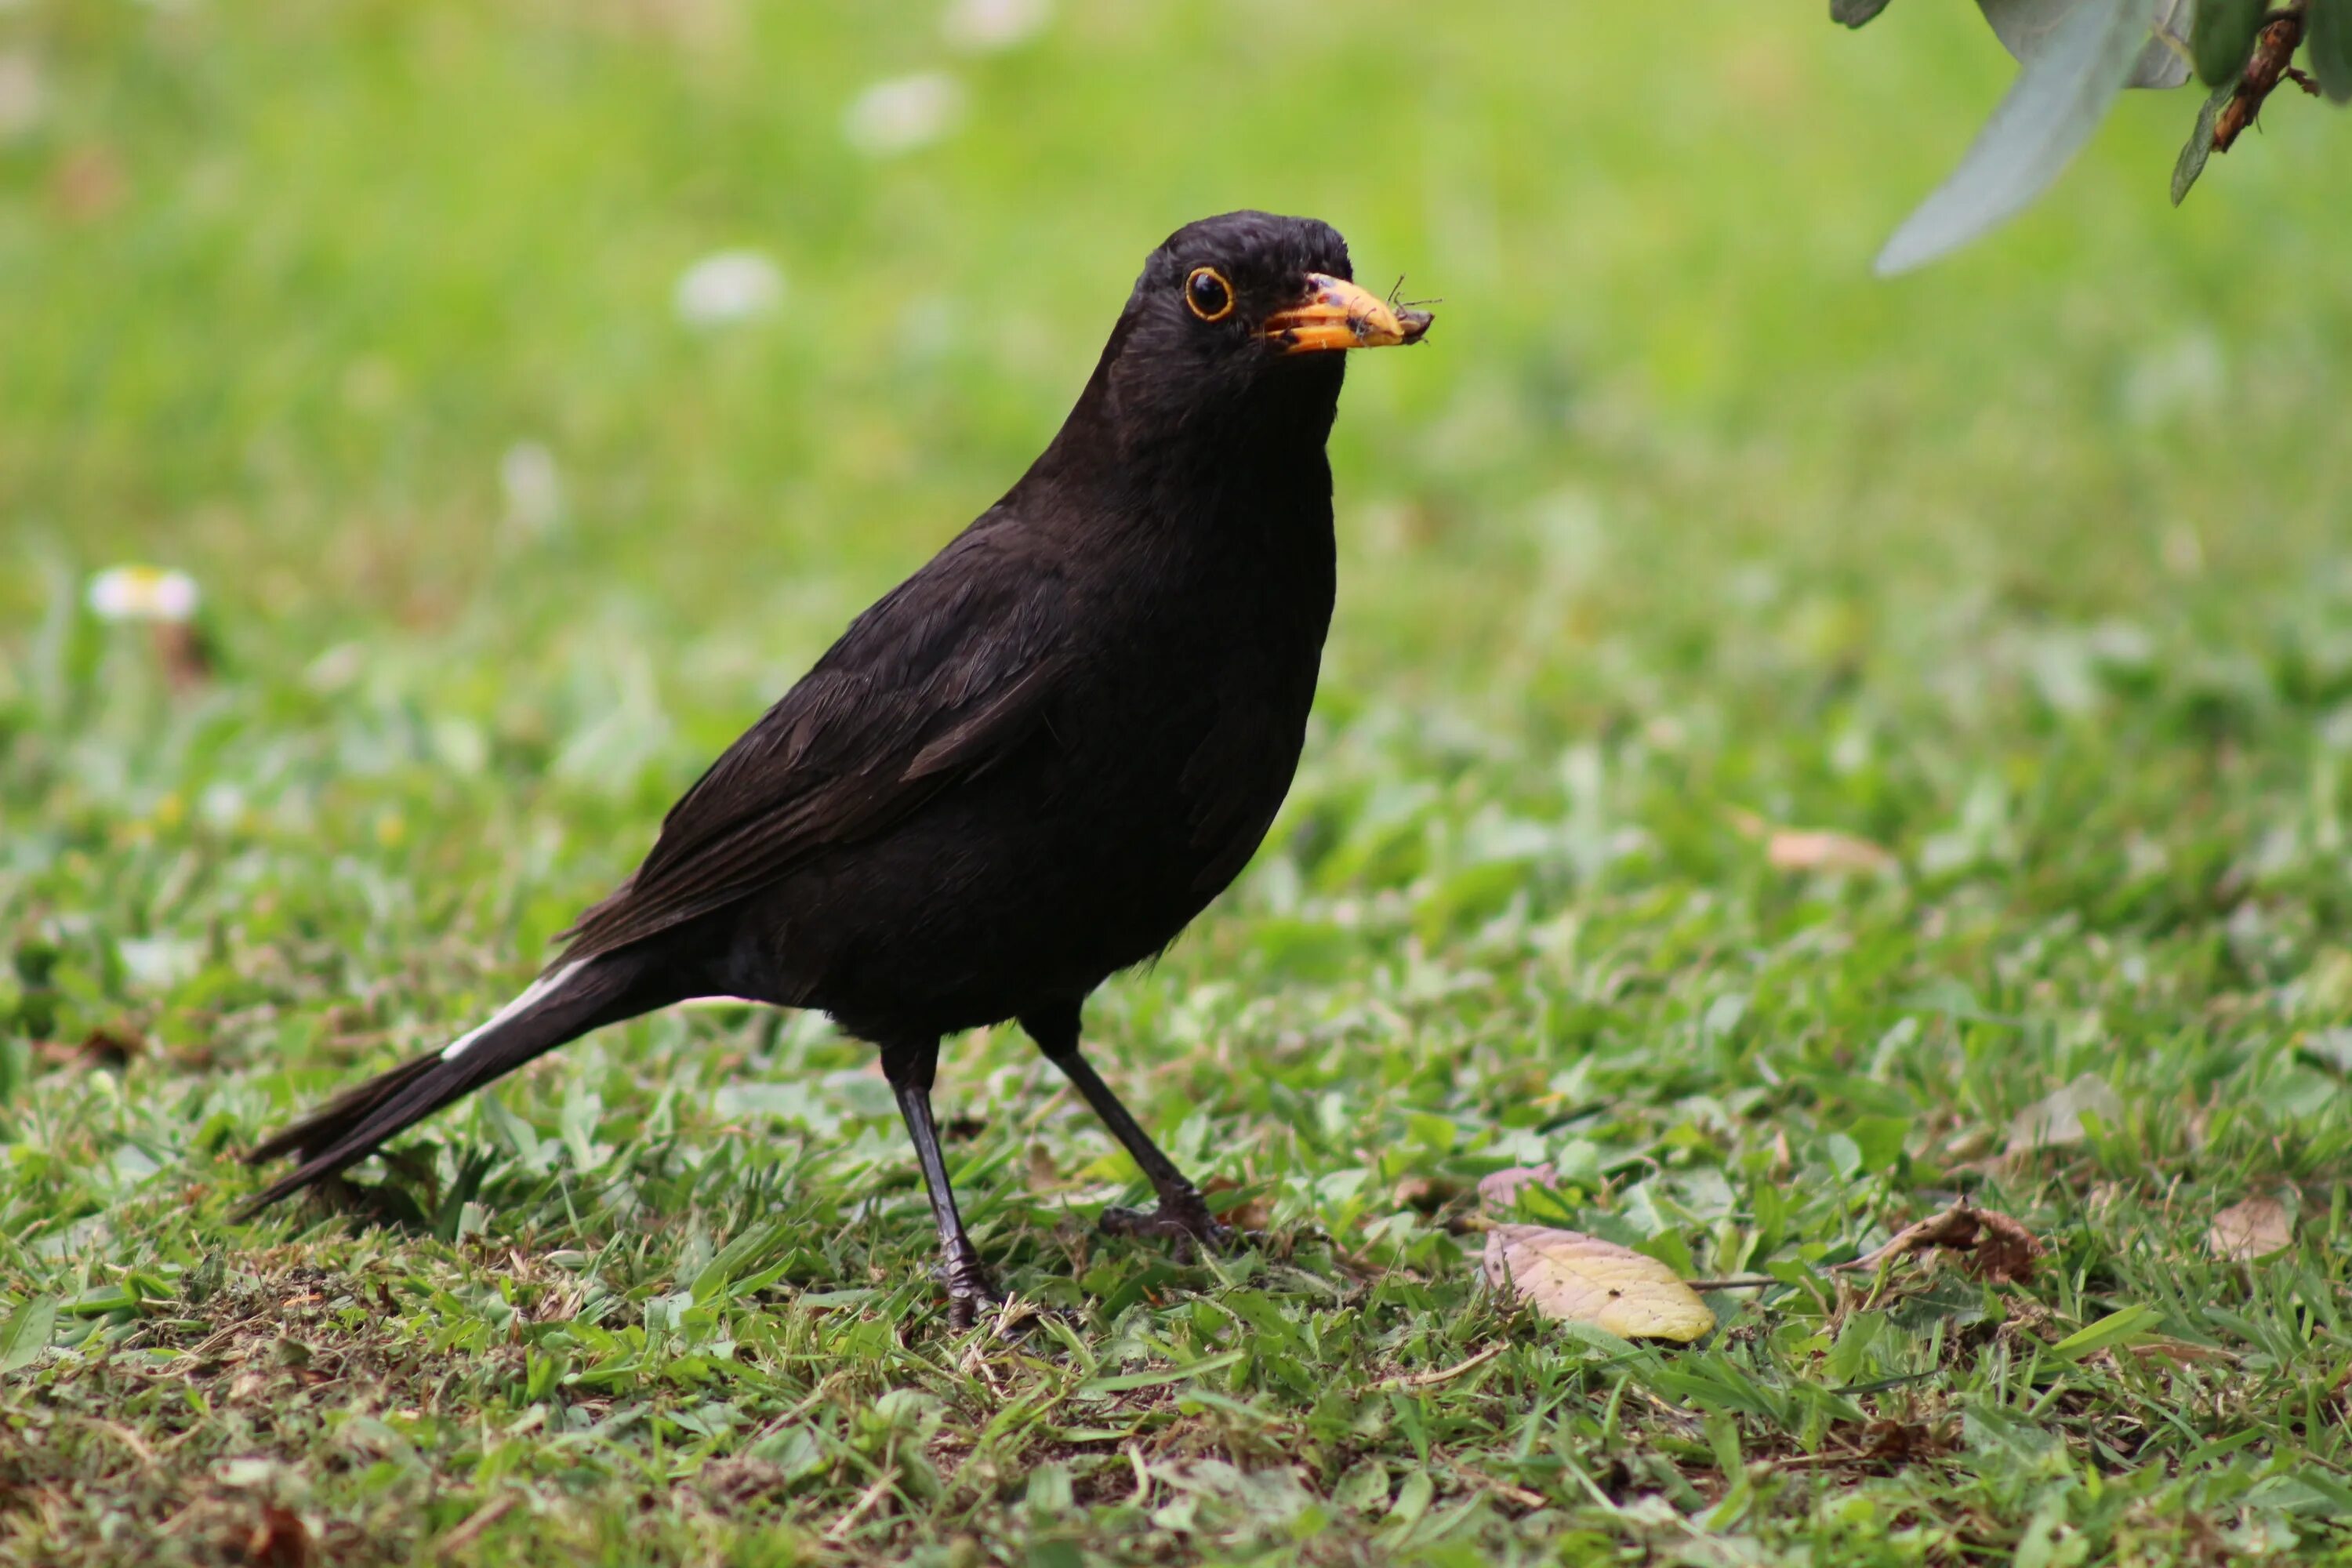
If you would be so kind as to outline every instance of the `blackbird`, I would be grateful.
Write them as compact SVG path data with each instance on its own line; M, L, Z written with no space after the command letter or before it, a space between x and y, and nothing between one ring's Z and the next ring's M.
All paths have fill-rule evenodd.
M1014 1018L1107 1123L1157 1190L1154 1211L1107 1210L1106 1230L1169 1237L1180 1248L1221 1234L1200 1193L1152 1142L1079 1052L1081 1003L1109 975L1158 955L1252 858L1286 794L1298 760L1336 590L1332 484L1326 451L1349 349L1419 342L1432 319L1355 285L1344 240L1323 222L1244 210L1187 225L1151 254L1075 407L1047 448L1003 498L872 608L675 804L638 870L563 934L561 954L530 986L476 1029L358 1087L249 1152L248 1163L293 1153L301 1163L246 1203L247 1215L343 1170L424 1117L590 1030L691 997L727 996L828 1013L842 1029L876 1046L916 1151L939 1231L951 1320L961 1326L995 1293L961 1221L937 1140L930 1095L942 1036Z

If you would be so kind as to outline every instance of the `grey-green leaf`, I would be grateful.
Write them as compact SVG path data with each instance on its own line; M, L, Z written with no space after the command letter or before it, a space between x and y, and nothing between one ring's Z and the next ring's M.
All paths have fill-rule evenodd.
M20 1304L0 1328L0 1376L14 1373L32 1363L49 1344L58 1314L58 1300L53 1296L36 1296Z
M2213 134L2218 116L2235 95L2236 80L2224 81L2208 98L2200 111L2192 133L2177 160L2171 181L2171 203L2178 207L2202 173L2212 151Z
M2247 65L2267 6L2267 0L2199 0L2190 37L2192 53L2199 78L2211 87L2235 82Z
M1979 7L1998 37L2021 63L2029 63L2069 17L2101 0L1979 0ZM2171 89L2185 84L2191 71L2182 47L2170 40L2183 40L2198 0L2158 0L2147 24L2154 32L2169 36L2149 37L2141 48L2125 86L2144 89Z
M1873 19L1885 9L1890 0L1831 0L1831 15L1833 22L1851 27L1860 27Z
M2310 68L2322 91L2333 101L2340 104L2352 100L2352 0L2311 0L2306 20L2305 50Z
M2090 137L2135 68L2161 0L2074 0L2049 31L2032 41L2017 79L1953 174L1902 225L1877 258L1882 277L1909 270L1950 252L2013 216L2049 186ZM1979 0L1990 15L1994 0Z

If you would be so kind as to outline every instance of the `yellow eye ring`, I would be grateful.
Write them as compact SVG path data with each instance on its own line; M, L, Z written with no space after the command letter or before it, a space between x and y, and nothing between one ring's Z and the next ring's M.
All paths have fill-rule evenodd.
M1205 322L1219 321L1231 315L1235 308L1235 298L1230 284L1221 272L1211 267L1201 267L1192 270L1186 279L1183 293L1187 306L1197 318Z

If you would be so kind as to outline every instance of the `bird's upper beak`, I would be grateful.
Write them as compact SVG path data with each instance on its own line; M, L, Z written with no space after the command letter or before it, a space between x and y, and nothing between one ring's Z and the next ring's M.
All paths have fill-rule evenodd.
M1423 337L1433 319L1428 311L1393 306L1355 283L1321 274L1309 274L1306 297L1299 304L1270 314L1265 321L1262 335L1284 353L1300 353L1413 343Z

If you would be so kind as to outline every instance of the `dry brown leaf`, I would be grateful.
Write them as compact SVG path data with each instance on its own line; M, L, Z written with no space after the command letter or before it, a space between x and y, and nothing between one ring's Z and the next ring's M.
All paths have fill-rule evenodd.
M2284 1205L2273 1197L2252 1197L2218 1212L2212 1218L2207 1244L2215 1257L2222 1261L2245 1262L2266 1257L2293 1245L2293 1223Z
M1961 1199L1937 1214L1909 1225L1879 1248L1835 1268L1842 1271L1873 1271L1890 1259L1924 1251L1941 1249L1965 1254L1970 1275L1991 1283L2030 1282L2044 1247L2026 1227L2011 1216L1975 1207Z
M63 1067L119 1071L145 1051L145 1040L133 1030L102 1027L91 1030L77 1047L56 1041L41 1041L33 1047L37 1057L45 1062Z
M1994 1211L1975 1210L1982 1229L1969 1261L1969 1270L1975 1278L1993 1283L2029 1283L2034 1276L2038 1259L2045 1250L2043 1244L2018 1220Z
M1868 1422L1863 1435L1866 1444L1862 1458L1873 1462L1897 1465L1936 1458L1951 1451L1955 1445L1952 1433L1943 1426L1894 1419L1878 1419Z
M1777 869L1874 875L1891 873L1900 867L1897 857L1879 844L1853 836L1832 830L1781 829L1771 832L1766 842L1767 861Z
M1217 1211L1217 1217L1221 1223L1237 1231L1247 1234L1265 1231L1271 1226L1271 1209L1263 1194L1257 1194ZM1204 1196L1214 1196L1241 1189L1243 1184L1224 1176L1211 1176L1202 1184L1201 1189Z
M1620 1246L1577 1232L1528 1225L1502 1225L1487 1230L1484 1262L1486 1278L1497 1289L1509 1289L1532 1302L1545 1316L1591 1324L1625 1339L1657 1338L1689 1343L1715 1329L1717 1320L1703 1300L1664 1263Z
M312 1538L301 1517L278 1505L265 1505L245 1544L246 1560L260 1568L311 1568L318 1559Z

